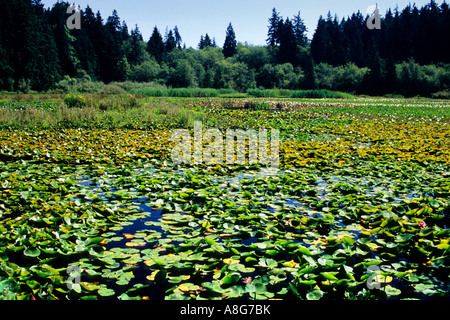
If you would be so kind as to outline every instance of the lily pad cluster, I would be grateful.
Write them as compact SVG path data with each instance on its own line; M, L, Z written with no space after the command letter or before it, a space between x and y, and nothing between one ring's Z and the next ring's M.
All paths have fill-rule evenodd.
M374 109L355 103L297 107L283 101L281 110L243 110L196 102L190 107L205 109L220 128L277 128L281 130L280 171L272 171L260 165L173 165L170 155L172 144L170 129L149 130L122 130L0 131L0 299L303 299L449 299L449 242L450 160L448 119L439 110L439 121L432 121L431 106L424 106L420 117L411 116L411 111L391 117L378 106Z

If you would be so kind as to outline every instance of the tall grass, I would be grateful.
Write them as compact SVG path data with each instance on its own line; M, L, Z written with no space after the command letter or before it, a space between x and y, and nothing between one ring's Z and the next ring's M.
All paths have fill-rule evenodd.
M0 129L16 130L29 129L60 129L65 128L108 129L124 128L130 129L173 128L191 128L196 120L208 122L206 114L200 111L192 110L175 101L160 101L154 100L149 102L131 95L103 96L87 96L82 106L77 104L69 106L62 102L52 108L40 108L31 104L23 105L19 108L8 104L0 107Z
M137 94L149 96L154 97L217 97L220 95L220 91L215 89L199 88L172 88L168 89L156 88L138 88L136 89L132 89L128 92L132 94Z
M351 99L356 97L352 95L347 93L337 91L323 90L295 90L273 89L264 90L256 89L251 89L247 91L248 96L259 97L285 98L322 98Z

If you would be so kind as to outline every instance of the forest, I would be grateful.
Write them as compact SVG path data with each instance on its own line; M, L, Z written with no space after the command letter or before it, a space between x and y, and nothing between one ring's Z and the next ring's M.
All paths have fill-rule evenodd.
M62 91L98 92L108 84L114 88L152 87L163 88L211 88L245 92L251 89L289 89L294 90L317 89L337 90L355 94L405 96L422 96L447 99L450 95L450 56L447 51L450 37L450 7L445 1L440 5L433 1L420 8L410 5L403 9L389 9L381 18L382 29L369 30L366 25L367 16L357 12L341 19L330 12L326 17L320 16L312 39L308 39L307 30L300 11L293 16L284 18L274 8L268 20L267 42L265 46L254 46L238 41L231 21L226 30L225 44L217 44L214 37L208 34L200 35L198 48L188 48L183 44L182 30L166 28L164 33L155 26L150 39L144 39L137 25L130 29L115 10L105 20L100 12L95 13L89 6L81 11L81 29L68 29L67 23L69 2L58 2L48 9L38 0L12 0L0 2L0 91Z

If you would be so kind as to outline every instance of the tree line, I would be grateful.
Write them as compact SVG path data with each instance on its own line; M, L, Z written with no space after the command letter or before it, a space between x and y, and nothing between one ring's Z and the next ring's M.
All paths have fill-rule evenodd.
M388 10L381 20L381 30L369 30L366 25L367 18L359 12L341 20L329 13L326 18L320 17L312 40L307 39L307 29L299 11L294 17L283 18L274 7L268 21L267 42L266 46L251 46L238 42L231 22L226 29L226 39L221 47L210 34L201 35L198 48L185 48L180 30L177 26L162 33L156 26L148 40L144 39L137 25L130 31L125 21L121 21L116 10L105 21L100 12L95 12L88 6L80 12L81 29L69 29L66 24L68 16L67 8L71 6L68 2L58 2L46 10L40 0L9 0L0 2L0 90L13 91L67 89L69 85L80 81L93 82L148 82L169 87L227 88L242 91L254 88L267 89L326 89L369 94L430 95L437 92L449 91L450 85L450 58L448 44L450 37L450 8L446 2L439 6L433 1L421 8L411 4L402 10Z

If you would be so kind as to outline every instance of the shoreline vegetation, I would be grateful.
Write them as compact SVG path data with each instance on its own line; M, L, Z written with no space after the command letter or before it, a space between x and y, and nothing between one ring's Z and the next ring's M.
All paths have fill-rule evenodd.
M448 109L449 101L417 97L407 99L396 97L358 97L344 93L321 90L293 91L289 90L249 90L246 94L210 89L155 89L142 88L129 90L133 93L114 94L108 93L79 93L59 94L53 93L41 94L37 93L21 94L0 94L0 129L12 130L29 129L56 129L61 128L112 129L116 128L148 130L152 128L192 128L195 121L202 121L215 127L220 121L210 115L211 110L223 109L248 111L288 113L299 109L310 108L315 111L320 110L338 112L343 110L355 112L360 109L366 110L372 108L371 113L383 112L399 114L403 113L415 117L422 115L438 114L448 119L450 115ZM433 108L438 105L442 108Z
M80 11L81 29L70 30L66 25L68 2L58 2L48 9L39 1L0 1L0 90L26 93L33 90L41 92L56 91L102 92L117 93L143 90L149 95L189 96L196 95L207 96L225 94L285 95L284 91L324 90L377 96L392 95L450 98L450 64L447 41L450 37L450 7L445 1L439 5L434 0L420 8L410 5L403 9L389 9L381 19L382 30L369 30L362 12L351 13L340 21L330 13L325 17L320 16L312 39L307 39L307 29L299 11L294 17L282 17L275 7L267 23L267 45L254 46L238 41L239 35L230 23L226 31L226 40L222 47L215 42L212 35L202 35L197 49L183 46L182 31L176 27L162 35L156 26L150 38L145 40L137 25L131 31L115 10L106 20L88 6ZM132 83L134 87L123 88Z

